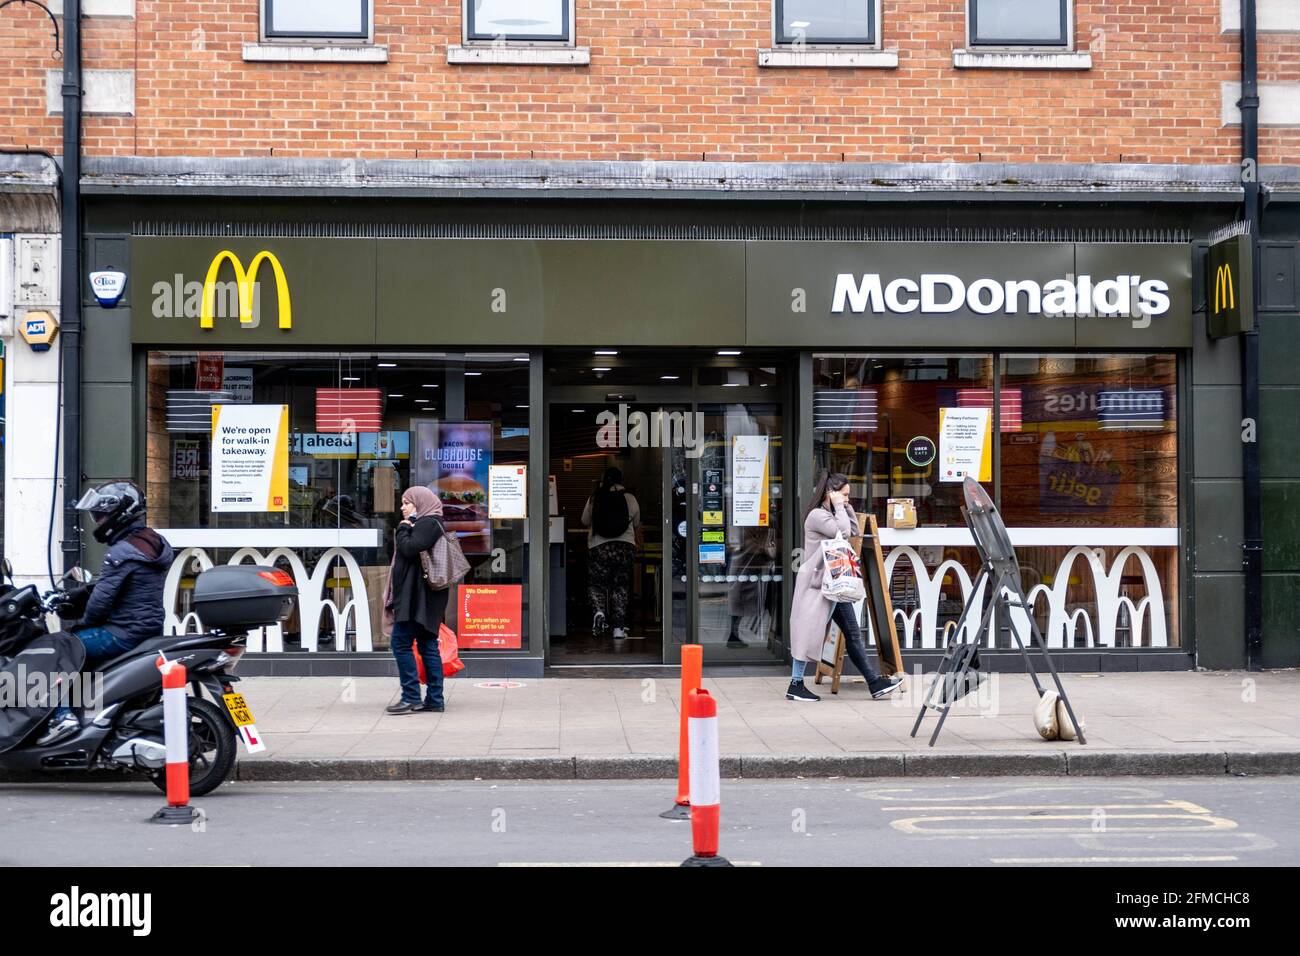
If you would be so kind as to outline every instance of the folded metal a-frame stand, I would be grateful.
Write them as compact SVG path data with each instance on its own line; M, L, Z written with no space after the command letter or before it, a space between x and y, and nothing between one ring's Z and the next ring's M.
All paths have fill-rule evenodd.
M1023 609L1031 631L1031 642L1036 642L1041 651L1059 696L1076 731L1079 745L1086 743L1085 739L1022 588L1019 566L1005 526L994 504L982 487L967 476L963 489L966 505L961 510L980 556L981 566L943 658L912 729L911 736L915 737L928 709L939 711L939 718L928 744L933 747L953 703L977 688L982 681L978 659L978 646L996 608ZM1040 697L1045 691L1014 622L1010 630ZM963 640L963 625L979 603L983 605L979 623L971 632L971 639ZM991 583L991 589L981 591L981 584Z

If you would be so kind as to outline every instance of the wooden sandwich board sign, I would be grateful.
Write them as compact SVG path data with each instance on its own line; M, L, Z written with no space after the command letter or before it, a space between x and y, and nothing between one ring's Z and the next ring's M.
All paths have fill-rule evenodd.
M863 572L866 598L863 604L863 628L874 636L882 676L905 675L887 584L877 521L874 515L858 515L860 535L851 539L854 549L858 554ZM838 694L846 649L844 635L835 624L830 622L813 682L820 684L823 677L831 678L831 693ZM905 683L899 690L906 690Z
M846 649L844 635L833 621L828 624L828 630L824 640L814 679L814 684L820 684L823 677L829 677L831 681L831 693L838 695Z
M869 541L871 545L870 553L863 559L862 564L867 593L866 610L870 615L871 631L875 638L876 648L882 675L888 677L896 674L905 678L905 672L888 585L877 520L874 515L865 515L863 547Z

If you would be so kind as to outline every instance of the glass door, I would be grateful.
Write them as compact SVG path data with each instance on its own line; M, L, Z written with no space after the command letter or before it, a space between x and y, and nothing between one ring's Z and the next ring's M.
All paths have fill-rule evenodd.
M666 645L683 643L690 627L685 575L686 539L679 528L687 513L689 485L681 470L690 438L688 405L578 389L555 389L547 409L548 439L556 544L550 568L548 659L552 666L595 666L663 663ZM617 514L606 510L613 500Z
M707 661L769 661L785 652L787 624L784 601L786 558L786 490L784 484L786 447L781 404L770 401L703 401L693 407L703 440L694 449L674 450L669 481L672 489L674 546L671 595L674 624L681 614L689 625L673 629L667 648L670 661L680 660L680 644L690 642L703 644Z
M785 655L790 554L786 477L791 466L784 430L784 405L770 384L730 386L724 382L678 386L637 387L636 394L562 385L549 389L546 432L558 540L550 567L548 662L553 666L678 663L682 644L701 643L708 662L768 662ZM638 528L623 551L633 548L630 566L605 561L608 542L594 532L595 509L588 506L612 468L636 502ZM613 600L627 599L615 621ZM614 635L619 623L627 629L625 638Z

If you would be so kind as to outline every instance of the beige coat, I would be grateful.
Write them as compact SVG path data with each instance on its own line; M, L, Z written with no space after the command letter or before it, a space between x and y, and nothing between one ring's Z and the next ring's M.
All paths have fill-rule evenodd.
M821 543L842 534L846 539L859 533L858 519L851 506L846 503L832 514L823 507L817 507L806 517L804 529L803 560L795 581L790 622L790 650L794 658L807 661L819 660L834 603L822 597L820 589L824 570Z

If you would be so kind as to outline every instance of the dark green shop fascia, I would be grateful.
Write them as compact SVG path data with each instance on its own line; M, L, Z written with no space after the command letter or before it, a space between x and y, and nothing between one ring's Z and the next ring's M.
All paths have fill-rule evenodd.
M1193 345L1192 253L1187 243L975 242L911 243L711 240L444 239L211 237L133 238L130 251L131 339L137 345L255 348L446 346L559 347L606 343L623 347L932 348L1086 348L1130 350L1184 348ZM1049 282L1088 275L1095 281L1129 275L1162 282L1168 294L1167 309L1144 323L1123 316L978 313L967 304L941 315L833 312L840 275L915 279L926 274L956 275L969 285L979 280ZM270 265L261 266L262 320L255 329L226 318L203 330L192 314L175 314L187 287L194 291L222 252L232 252L246 268L260 252L272 252L283 268L292 301L292 329L281 329ZM230 283L235 272L227 263L217 276Z
M98 268L129 262L128 299L114 312L92 309L87 335L87 412L87 471L94 477L142 472L142 394L131 386L145 347L290 348L467 347L536 348L606 342L622 346L781 347L797 350L1039 349L1180 350L1182 505L1182 644L1208 666L1234 666L1241 620L1216 608L1239 606L1239 563L1233 560L1232 523L1240 493L1226 439L1239 440L1236 342L1213 342L1204 335L1204 288L1195 265L1200 251L1188 243L908 243L745 240L409 239L289 239L274 237L133 237L119 234L90 236L86 260ZM830 315L831 274L842 270L914 275L927 269L917 255L936 257L945 272L961 272L961 265L995 278L1054 278L1067 274L1168 274L1177 306L1142 330L1114 318L1027 318L956 313L947 319ZM207 332L185 318L154 320L151 291L158 281L201 281L211 258L227 248L247 263L262 249L274 250L284 266L294 303L294 329L282 332L271 314L258 329L245 329L228 320ZM533 408L542 409L541 363L534 359ZM792 289L806 291L805 313L791 312ZM493 312L491 290L506 289L506 312ZM1210 546L1197 550L1194 531L1209 526ZM542 654L538 621L528 657ZM132 422L132 441L122 442L122 422ZM111 423L112 442L93 426ZM493 329L488 341L465 330ZM1215 595L1208 603L1195 600L1201 589ZM1279 665L1300 644L1287 642Z

